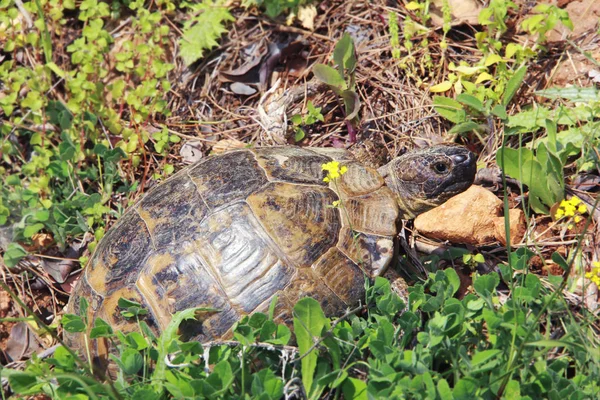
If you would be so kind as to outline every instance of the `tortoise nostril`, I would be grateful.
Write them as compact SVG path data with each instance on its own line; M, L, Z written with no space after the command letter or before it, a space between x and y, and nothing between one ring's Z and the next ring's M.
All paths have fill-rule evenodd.
M465 162L469 158L468 155L462 154L457 154L459 155L454 155L452 156L453 160L456 164L460 164Z

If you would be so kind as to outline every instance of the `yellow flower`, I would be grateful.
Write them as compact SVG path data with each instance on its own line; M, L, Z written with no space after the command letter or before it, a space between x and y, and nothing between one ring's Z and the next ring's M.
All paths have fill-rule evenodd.
M582 214L587 212L587 208L585 204L582 203L578 208L578 212Z
M327 176L323 179L325 182L329 182L333 179L337 179L342 175L347 172L347 167L345 166L340 167L338 161L332 161L322 165L322 170L327 171Z
M578 204L582 203L582 200L577 197L578 196L573 196L569 201L573 206L577 206Z
M585 277L590 280L598 286L600 286L600 262L592 262L593 266L591 271L585 274Z
M575 223L578 223L584 219L579 215L575 215L573 220L574 220Z
M339 207L341 203L340 204L340 200L337 200L333 202L332 205L334 207Z
M558 219L562 217L563 215L564 217L564 209L563 209L559 207L556 211L555 216L556 219Z

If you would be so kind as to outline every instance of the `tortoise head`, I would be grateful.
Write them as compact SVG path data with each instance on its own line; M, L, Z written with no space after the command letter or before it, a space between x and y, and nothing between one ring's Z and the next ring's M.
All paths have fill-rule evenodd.
M455 195L464 191L472 185L476 172L476 156L463 146L451 144L441 144L422 149L413 150L393 160L378 170L385 180L386 184L396 195L403 219L413 218L420 214L440 205Z

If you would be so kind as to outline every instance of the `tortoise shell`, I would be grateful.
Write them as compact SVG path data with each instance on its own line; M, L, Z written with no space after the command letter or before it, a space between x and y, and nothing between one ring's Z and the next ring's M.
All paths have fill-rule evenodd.
M166 327L173 313L192 307L208 307L220 310L199 321L188 338L204 341L228 335L236 321L245 315L259 311L266 312L273 297L278 296L277 316L280 321L290 322L292 306L301 298L309 296L319 300L326 314L334 315L363 299L365 278L381 275L392 261L398 218L410 217L465 189L472 183L475 169L472 154L460 146L437 146L408 154L377 170L361 165L346 150L287 147L245 149L209 157L181 171L151 190L124 214L101 241L77 285L68 306L68 312L78 314L81 296L88 300L88 322L100 317L117 329L125 331L132 329L131 322L123 318L117 310L118 299L123 297L140 303L149 310L146 321L158 333ZM322 165L333 160L347 167L347 173L327 184ZM108 350L101 341L93 341L93 352L100 355ZM82 335L68 337L72 345L81 346ZM435 163L443 163L447 170L443 174L435 170ZM342 199L343 208L331 205Z

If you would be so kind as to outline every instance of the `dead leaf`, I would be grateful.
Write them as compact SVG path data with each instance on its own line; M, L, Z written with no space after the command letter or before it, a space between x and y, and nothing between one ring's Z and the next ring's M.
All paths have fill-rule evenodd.
M32 236L32 241L35 247L39 249L41 249L45 248L50 245L54 242L53 236L51 234L43 233L37 233Z
M240 66L232 70L219 72L219 78L223 81L228 81L246 83L258 83L259 79L259 66L264 57L269 52L267 47L262 40L259 44L255 44L252 48L247 50L248 56L247 54L248 59Z
M6 353L12 361L18 361L38 350L40 347L36 339L34 334L25 322L19 322L13 326L6 344Z
M58 283L63 283L69 275L71 271L73 271L77 265L78 261L70 259L58 260L43 258L41 260L41 264L44 270Z
M445 2L447 2L451 10L451 20L450 24L454 26L463 24L478 25L478 17L482 9L481 4L474 0L433 0L430 6L431 21L436 28L442 27L444 23L442 8Z
M184 163L188 164L192 164L199 161L203 157L202 148L202 141L188 141L183 144L180 150L180 154Z
M231 91L236 94L248 96L255 94L257 90L248 85L245 84L240 82L235 82L230 85L230 87Z
M315 5L308 5L299 8L297 17L303 27L311 31L315 30L314 29L314 22L317 15L317 11Z

